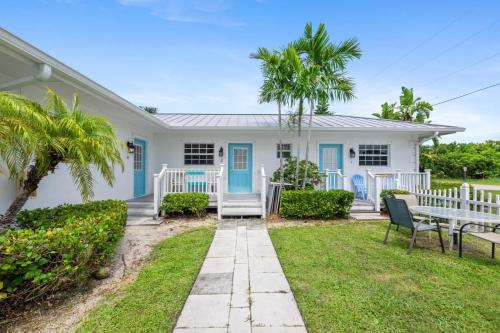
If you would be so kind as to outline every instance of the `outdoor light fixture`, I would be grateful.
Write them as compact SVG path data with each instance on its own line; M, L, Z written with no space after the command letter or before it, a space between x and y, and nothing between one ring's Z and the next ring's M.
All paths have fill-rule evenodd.
M466 182L467 172L467 168L465 165L463 168L463 176L464 182Z
M219 151L218 152L218 156L222 158L223 156L223 147L220 147Z
M350 158L353 158L351 159L355 158L356 154L353 148L350 148L349 155L350 153Z
M127 141L126 145L128 149L128 153L133 154L135 151L135 146L133 142L129 141Z

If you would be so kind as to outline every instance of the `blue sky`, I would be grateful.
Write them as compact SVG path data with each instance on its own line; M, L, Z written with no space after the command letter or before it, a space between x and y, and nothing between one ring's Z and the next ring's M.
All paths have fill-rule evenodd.
M279 48L300 36L306 22L325 23L333 41L355 36L360 42L364 57L349 66L350 75L355 79L357 99L346 104L339 102L331 105L337 114L368 116L380 109L380 103L397 101L401 86L414 87L416 95L433 104L500 81L500 1L491 0L475 1L442 0L438 1L309 1L153 0L1 0L0 25L136 104L156 106L163 112L238 113L275 113L274 105L258 105L257 96L261 80L258 62L247 57L258 47ZM500 139L500 86L458 100L437 106L431 117L433 122L467 127L466 133L451 136L445 141L481 141L487 139Z

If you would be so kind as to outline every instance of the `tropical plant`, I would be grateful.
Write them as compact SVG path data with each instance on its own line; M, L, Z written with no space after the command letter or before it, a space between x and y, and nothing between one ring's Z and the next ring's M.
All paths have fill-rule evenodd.
M282 171L285 183L292 184L301 184L306 183L306 188L310 188L312 189L314 185L318 185L321 181L321 176L319 172L318 165L315 163L310 161L302 160L299 161L299 178L300 179L296 180L297 174L295 169L297 164L297 158L289 158L283 166L283 170L278 169L273 173L272 180L277 181ZM304 173L306 165L308 170L306 174ZM306 175L306 179L305 180L304 175Z
M264 79L264 81L260 89L259 102L262 103L267 103L276 102L278 109L279 144L279 147L282 147L282 106L287 103L290 85L293 73L286 58L279 51L272 51L272 52L265 48L259 48L256 53L251 53L250 58L261 60L261 69ZM282 170L283 164L283 157L280 153L280 170ZM281 175L279 179L280 184L283 185L283 175Z
M16 216L33 192L37 190L41 180L47 175L54 172L62 162L66 165L73 180L83 199L87 200L93 196L94 177L92 173L93 169L97 170L108 184L112 185L114 181L114 168L118 165L123 169L124 165L120 155L119 146L113 127L105 118L81 112L79 106L79 95L75 94L71 108L53 91L49 89L45 107L22 96L6 92L0 92L0 159L4 161L10 178L18 181L19 187L18 193L4 215L0 217L0 227L5 228L14 223Z
M151 114L155 114L158 113L158 109L157 107L147 106L140 106L140 108L147 112Z
M430 123L430 113L433 109L432 105L419 97L415 98L414 95L413 88L402 87L402 92L399 98L400 100L399 106L395 103L389 104L386 102L381 105L381 113L373 113L372 115L380 119L390 119L421 123Z
M330 112L330 107L327 99L325 98L321 98L316 106L316 108L314 111L314 115L332 115L334 114L331 110Z
M389 119L400 120L400 114L396 111L396 107L397 103L388 104L386 101L385 103L381 105L381 112L379 113L372 113L373 116L380 119Z
M337 44L330 41L329 35L324 24L322 22L313 34L312 22L305 25L303 36L293 43L293 45L301 57L304 75L299 76L299 79L305 81L301 83L305 87L304 91L309 104L308 128L305 154L305 159L309 160L309 149L311 137L312 119L315 108L315 104L321 101L325 102L337 100L348 101L354 98L354 83L351 78L347 76L346 69L347 63L353 60L361 58L361 51L359 47L359 43L356 38L350 38ZM305 171L307 174L307 165Z

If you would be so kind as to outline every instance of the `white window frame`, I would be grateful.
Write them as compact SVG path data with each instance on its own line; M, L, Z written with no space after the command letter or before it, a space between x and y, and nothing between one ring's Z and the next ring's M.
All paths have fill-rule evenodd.
M391 161L391 144L358 144L358 166L363 167L390 167ZM372 164L376 161L370 161L370 165L365 159L364 164L361 164L361 156L368 157L380 157L380 164ZM363 149L365 151L373 150L371 151L378 150L380 153L363 153ZM386 164L382 164L382 157L386 157ZM387 153L382 153L385 149ZM366 148L362 148L363 145Z
M215 165L215 143L197 142L185 142L183 145L183 159L184 165L189 166L211 166ZM204 156L211 157L211 163L197 163L198 164L193 163L193 156ZM197 149L192 145L206 145L206 151L202 153L198 152L192 152L193 149ZM188 155L191 156L191 162L186 164L187 160L186 158ZM198 162L202 162L202 159L198 159ZM208 152L211 147L212 153ZM189 149L192 151L188 152L185 150ZM206 160L209 161L208 157ZM200 146L197 147L200 149Z
M284 159L288 159L292 157L293 148L292 147L292 143L282 143L281 146L281 150L280 148L280 144L278 143L276 143L276 156L279 160L280 158L280 154L285 153L289 153L290 156L289 157L283 156ZM285 150L282 149L284 145L288 145L289 147L289 149Z

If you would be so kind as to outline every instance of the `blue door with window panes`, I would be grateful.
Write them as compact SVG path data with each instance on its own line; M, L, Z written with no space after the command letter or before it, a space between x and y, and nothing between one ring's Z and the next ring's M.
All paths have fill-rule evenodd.
M343 170L343 161L342 154L343 156L342 147L343 148L342 144L319 144L319 168L320 172L324 172L325 170L334 171L339 169ZM337 184L337 177L329 177L330 184L328 185L330 189L335 189L339 188L341 184Z
M253 167L252 148L252 144L244 143L240 143L236 144L229 144L228 147L228 191L234 193L248 193L252 192L252 177Z
M146 141L135 138L134 143L135 148L134 151L134 197L138 197L146 195Z

